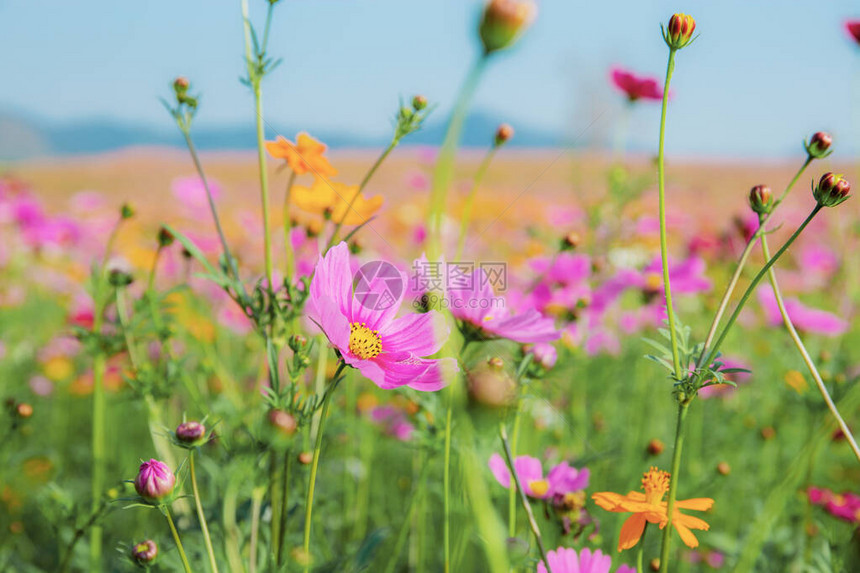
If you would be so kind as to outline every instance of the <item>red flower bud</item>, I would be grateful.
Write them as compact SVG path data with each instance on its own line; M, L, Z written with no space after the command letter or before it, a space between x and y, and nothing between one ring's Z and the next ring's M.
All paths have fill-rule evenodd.
M154 562L158 554L158 548L156 543L152 540L147 540L136 544L132 547L131 554L132 559L137 563L141 565L148 565Z
M498 147L504 144L512 138L514 134L514 129L510 125L506 124L501 124L498 128L495 135L494 143L496 147Z
M769 213L773 205L773 195L770 188L765 185L757 185L751 189L749 196L749 204L753 211L758 214L765 214Z
M167 497L173 492L176 480L175 476L169 467L165 463L151 458L149 461L141 464L138 474L134 481L134 485L135 489L140 496L147 501L155 503L159 502Z
M427 98L422 95L417 95L413 97L412 104L414 111L420 111L426 108L428 103Z
M832 144L832 139L831 135L825 132L816 132L804 146L810 158L817 159L821 159L831 154L830 148Z
M696 23L693 17L688 15L679 13L672 16L664 32L664 39L666 43L671 49L676 50L680 49L688 45L692 40L692 36L696 27Z
M831 207L838 205L848 199L851 187L849 182L840 175L829 172L823 175L820 180L817 187L813 188L813 195L820 206Z
M202 424L195 421L184 422L178 426L175 432L176 439L182 446L189 447L193 447L201 445L206 442L207 438L206 431L206 427Z
M512 45L523 31L529 26L535 16L537 8L533 1L527 0L491 0L485 7L479 26L480 38L484 47L485 54L489 54Z

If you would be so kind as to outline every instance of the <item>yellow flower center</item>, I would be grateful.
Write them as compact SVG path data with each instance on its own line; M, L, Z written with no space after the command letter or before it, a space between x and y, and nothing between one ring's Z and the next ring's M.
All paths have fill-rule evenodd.
M656 505L660 503L663 497L669 488L669 484L670 474L655 467L652 467L643 475L642 486L645 491L646 503Z
M542 496L546 494L549 488L549 483L545 480L533 480L528 482L529 489L533 492L535 496Z
M645 280L645 289L650 292L654 292L659 291L662 285L662 276L655 272L651 272L646 275Z
M382 342L378 331L369 329L365 323L351 323L350 327L351 331L349 341L349 351L358 358L364 360L373 358L379 355L382 351Z

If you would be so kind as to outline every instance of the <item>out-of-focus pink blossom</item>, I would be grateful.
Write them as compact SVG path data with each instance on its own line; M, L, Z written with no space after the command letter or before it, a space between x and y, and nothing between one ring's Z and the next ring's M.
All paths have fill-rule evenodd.
M208 200L205 187L201 179L195 175L188 177L181 177L174 180L171 185L172 192L175 198L192 214L198 217L209 212ZM221 187L219 183L213 179L207 178L210 190L212 194L213 200L217 201L221 194Z
M826 488L811 487L806 491L809 499L812 504L822 506L829 513L833 516L844 521L855 524L860 524L860 496L851 492L845 492L838 494Z
M610 77L612 82L615 87L626 95L629 101L633 102L641 99L658 101L663 99L663 90L659 83L657 78L646 76L641 76L629 70L617 67L610 69Z
M815 334L819 334L830 337L838 336L845 333L849 327L849 323L836 315L825 311L811 308L805 305L795 298L784 298L785 309L794 326L799 330ZM772 326L782 326L783 322L775 296L770 287L763 287L758 290L758 298L765 312L767 323Z
M410 422L406 413L393 405L384 405L373 408L370 413L371 420L382 427L386 433L400 441L406 441L410 440L415 430L414 425Z

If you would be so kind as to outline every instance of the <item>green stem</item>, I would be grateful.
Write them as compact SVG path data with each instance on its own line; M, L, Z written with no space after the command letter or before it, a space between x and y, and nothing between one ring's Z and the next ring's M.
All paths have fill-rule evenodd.
M664 529L661 546L660 567L661 572L668 571L669 554L672 536L672 524L679 478L680 464L685 432L685 424L690 402L685 397L679 404L673 455L670 476L670 484L667 503L667 522Z
M284 545L286 534L288 510L289 486L290 467L292 455L289 449L284 454L283 476L282 487L280 521L279 533L276 546L276 561L279 566L283 564L284 549Z
M647 532L648 526L647 521L638 545L636 559L636 573L644 573L643 563L644 549L644 542L645 536Z
M697 366L701 367L706 353L716 334L717 329L749 256L756 241L764 235L766 224L772 216L775 210L784 199L799 179L808 166L813 161L809 155L805 162L795 175L781 195L774 203L769 213L760 220L759 228L748 241L742 253L712 321L698 360Z
M189 454L190 479L198 517L210 563L211 572L218 573L217 563L207 524L200 497L197 483L194 458L195 451L191 450Z
M236 520L238 491L242 481L242 477L239 472L234 472L230 478L224 491L224 495L222 509L222 523L225 536L224 545L231 573L244 573L244 567L240 553L240 537L239 530Z
M774 270L772 267L768 272L768 276L782 320L789 335L810 372L827 406L849 443L856 457L860 462L860 451L851 431L840 414L838 409L833 401L815 364L802 341L787 312L776 278ZM766 260L770 258L766 236L762 236L762 251Z
M395 569L399 556L402 552L407 539L407 535L409 531L419 501L422 497L429 473L428 472L429 464L425 464L421 470L417 486L411 497L405 518L399 531L398 536L386 567L385 573L392 573Z
M163 247L159 244L155 254L153 262L148 276L147 283L147 292L151 292L153 291L155 276L156 276L157 268L160 257L163 250Z
M164 513L166 517L172 534L186 573L191 573L191 568L173 520L170 514L169 508L165 506Z
M785 252L822 208L822 205L816 205L809 215L786 242L777 252L764 266L755 277L747 288L710 351L706 359L702 364L708 365L712 363L717 354L729 331L738 317L742 309L754 290L767 272Z
M520 385L520 391L514 406L514 415L510 445L512 458L516 456L522 408L522 400L525 394L526 386L521 383L522 377L534 357L530 354L526 354L523 360L520 364L516 373L515 382ZM516 490L513 488L509 488L509 537L513 539L516 535Z
M444 573L450 573L451 569L450 536L450 509L451 453L453 410L453 388L450 386L446 392L446 417L444 451L443 486L443 513L444 517L443 526L443 544L444 566Z
M93 372L92 464L92 506L94 512L98 507L104 492L106 448L105 437L106 402L104 384L104 377L106 366L106 356L100 352L94 357ZM90 538L90 566L92 570L101 570L102 538L102 526L96 523L92 526Z
M310 542L313 504L316 478L318 468L323 436L332 394L340 380L340 375L346 366L346 362L341 362L329 386L324 393L321 413L318 425L308 484L304 530L304 542L303 546L305 563L304 568L305 573L309 573L311 564L310 551Z
M347 204L347 208L344 212L343 217L336 223L330 239L326 246L326 252L336 242L339 232L342 227L344 221L349 213L352 209L355 202L365 188L372 177L387 157L399 143L399 139L394 138L388 146L377 159L365 175L355 192Z
M251 523L251 527L249 545L249 573L255 573L257 567L259 531L259 526L262 506L262 502L265 492L265 487L257 487L252 492Z
M514 461L504 424L500 422L499 431L508 468L520 497L522 504L527 515L530 526L540 553L541 558L545 565L548 573L553 573L548 561L541 534L533 513L530 504L514 467Z
M428 218L428 256L430 260L437 260L441 253L441 225L445 210L447 193L452 181L456 152L468 110L488 59L487 55L483 53L472 66L462 87L450 119L445 137L434 169Z
M664 150L666 117L668 105L669 86L674 68L674 61L676 50L670 48L662 102L658 155L659 222L660 230L660 244L662 268L665 297L673 360L675 379L680 382L683 373L680 359L672 300L669 271L665 205L665 173Z
M473 184L465 204L461 220L460 231L455 261L459 261L462 255L465 245L466 237L470 221L475 198L482 183L487 170L498 149L498 145L494 143L483 159L474 177Z

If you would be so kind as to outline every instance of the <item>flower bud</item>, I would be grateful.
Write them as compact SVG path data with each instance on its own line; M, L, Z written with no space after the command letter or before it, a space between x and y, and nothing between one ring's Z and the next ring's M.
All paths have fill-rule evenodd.
M165 248L171 246L175 239L174 235L165 227L161 227L158 232L157 238L159 247Z
M488 55L496 51L511 46L534 19L537 9L536 5L531 0L491 0L485 7L479 26L479 35L484 48L484 52Z
M660 559L658 558L654 558L649 562L649 566L650 570L656 572L660 570Z
M665 446L664 446L663 442L656 438L651 440L648 444L647 448L647 452L651 455L655 456L661 454L664 450Z
M512 377L505 371L503 359L497 357L493 357L483 364L479 365L468 373L467 378L468 389L471 398L480 404L491 407L501 407L509 405L516 399L516 384Z
M764 440L772 440L776 435L776 430L771 426L764 426L760 431L761 435Z
M850 183L840 175L829 172L823 175L819 181L818 185L813 189L813 195L820 206L827 207L835 207L848 199L850 191Z
M300 334L293 334L288 341L288 346L292 351L297 353L301 351L306 347L308 343L307 338Z
M125 287L131 284L134 280L131 274L121 269L115 268L109 271L108 279L111 286L119 288Z
M832 139L831 135L825 132L817 132L810 138L809 142L804 142L804 147L811 159L821 159L829 155L833 152L830 148L832 144Z
M208 438L205 425L195 421L181 423L176 429L175 436L178 443L185 447L195 447L205 444Z
M572 231L564 236L561 242L561 250L564 251L576 249L580 245L582 241L581 235L575 231Z
M421 95L417 95L413 97L412 104L414 110L419 111L423 110L428 106L428 102L425 96Z
M17 416L24 419L29 418L33 415L34 411L33 406L28 403L18 403L15 409Z
M757 185L751 189L749 196L749 203L752 210L758 214L768 214L772 208L774 200L774 198L770 188L765 185Z
M183 94L187 92L190 86L189 80L185 77L180 76L175 79L173 83L173 88L177 94Z
M725 476L729 475L731 471L730 465L727 462L723 461L718 463L716 469L719 474Z
M147 540L134 545L131 550L131 557L134 562L140 565L147 566L154 562L158 554L158 548L156 543L152 540Z
M678 13L673 15L664 31L664 40L671 50L678 50L683 48L689 44L692 40L692 36L696 27L696 23L693 17L685 14Z
M134 209L129 203L124 203L121 207L120 212L122 220L129 219L133 217L135 213Z
M495 135L494 142L495 147L499 147L509 141L513 137L514 133L514 129L508 124L501 124L498 128Z
M134 487L137 492L143 499L152 503L156 503L166 498L173 492L176 480L175 476L166 463L153 459L140 465L139 472L134 481Z
M294 417L290 414L281 410L274 409L269 411L267 418L270 425L285 435L293 435L297 429L297 423Z
M312 454L309 452L301 452L298 456L298 462L304 465L309 465L312 461Z

